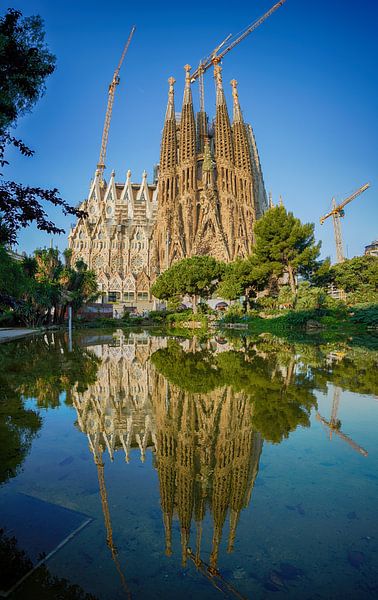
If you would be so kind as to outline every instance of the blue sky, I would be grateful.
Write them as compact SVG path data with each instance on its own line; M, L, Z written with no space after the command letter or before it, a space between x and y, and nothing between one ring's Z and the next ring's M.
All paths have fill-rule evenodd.
M368 180L373 186L348 206L343 224L344 243L349 257L361 254L365 245L378 237L378 134L377 113L378 3L374 0L288 0L265 23L224 58L223 73L228 102L231 110L231 89L228 83L233 77L239 81L239 95L245 120L252 124L257 139L267 191L271 190L276 201L281 193L286 207L302 220L316 222L316 236L323 241L323 256L335 256L332 221L319 226L319 217L330 209L332 195L341 200ZM117 89L109 139L107 162L108 172L115 168L118 182L124 180L126 171L131 168L133 181L139 181L144 168L151 178L154 163L158 162L161 133L167 98L167 78L172 75L176 78L176 110L180 110L184 77L183 67L187 62L193 66L229 33L235 34L270 8L274 0L173 2L113 0L20 0L7 4L21 10L25 15L39 14L44 18L48 45L57 58L57 69L48 81L46 94L30 114L20 119L16 134L37 151L33 158L26 159L13 152L6 176L33 185L58 188L65 199L74 204L86 197L98 158L109 83L132 24L138 26L121 72L121 82ZM30 252L36 247L50 244L50 238L32 227L20 234L19 249ZM214 112L214 83L209 70L206 79L206 108L211 116ZM48 209L55 222L68 230L72 217L65 218L58 210ZM66 236L54 236L54 244L63 249L67 244Z

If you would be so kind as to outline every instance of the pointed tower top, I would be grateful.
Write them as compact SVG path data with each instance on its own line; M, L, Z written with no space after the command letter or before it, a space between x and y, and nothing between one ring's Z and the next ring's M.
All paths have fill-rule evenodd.
M284 206L283 204L283 200L281 194L279 197L279 205L280 207Z
M233 112L234 122L239 122L239 123L243 122L242 115L240 107L238 93L237 86L237 82L234 78L230 83L232 87L233 103Z
M223 88L222 75L222 68L219 64L215 64L214 67L214 76L216 84L216 103L217 107L218 105L225 104L225 100Z
M147 173L145 169L142 174L143 179L145 180L147 177Z
M269 208L274 208L274 205L272 197L272 193L270 190L269 195Z
M130 180L131 176L131 172L130 168L127 172L127 180Z
M186 71L185 80L185 86L184 91L183 104L188 104L192 102L191 91L191 78L190 74L191 66L187 63L184 67L185 73Z
M169 86L168 98L168 102L166 114L166 120L175 118L174 99L174 85L176 80L172 77L171 76L168 80Z

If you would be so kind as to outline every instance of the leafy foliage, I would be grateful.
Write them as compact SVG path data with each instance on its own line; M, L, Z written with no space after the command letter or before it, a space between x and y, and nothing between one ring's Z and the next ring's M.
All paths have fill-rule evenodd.
M239 259L227 265L224 276L218 287L217 292L220 297L233 300L245 294L249 299L255 296L258 291L262 291L266 286L272 273L271 264L260 262L253 253L252 256L244 260Z
M357 257L347 260L342 263L336 264L330 269L331 280L338 288L342 288L346 292L354 292L360 289L371 290L377 292L378 288L378 258L373 256L365 255L366 256Z
M267 359L259 356L253 351L246 355L240 352L228 351L215 355L205 349L195 352L185 352L177 342L173 342L165 349L161 349L154 353L151 359L157 370L173 384L190 393L197 394L207 394L219 387L230 386L235 392L245 392L254 406L252 427L261 433L266 440L278 443L299 425L309 426L310 409L317 404L312 391L312 383L303 375L294 373L293 368L289 369L285 378L278 368L276 357Z
M0 363L2 367L0 374L0 453L2 457L0 472L0 483L17 474L22 463L30 450L32 441L37 434L42 424L42 419L38 411L25 406L26 398L36 398L38 407L53 408L60 405L63 392L65 403L71 404L71 389L77 384L79 391L84 391L88 385L96 380L98 361L95 355L74 345L71 353L68 349L68 340L64 334L57 335L52 333L32 338L17 340L9 344L0 344Z
M0 274L0 310L13 309L15 318L27 325L32 326L62 322L69 303L75 311L86 301L94 300L98 296L96 276L94 272L88 269L83 261L78 261L74 267L64 264L57 249L40 249L35 251L34 257L25 259L21 262L17 261L10 257L4 248L0 246Z
M10 9L0 20L0 85L1 89L0 104L0 168L9 164L5 157L6 147L11 146L17 148L25 157L31 157L34 152L24 143L10 134L10 128L16 125L18 118L30 110L45 91L45 79L55 70L55 58L45 45L42 19L38 16L23 18L20 11ZM27 186L11 181L0 180L0 244L16 244L18 230L35 221L38 228L49 233L59 234L65 232L51 221L41 203L45 202L62 208L64 214L69 214L84 218L87 214L71 206L60 197L57 189L48 190L38 187Z
M209 256L195 256L193 257L184 259L175 263L158 277L151 289L152 294L156 297L160 299L168 300L181 298L186 295L190 295L194 297L194 303L196 306L197 297L208 298L214 292L221 277L224 271L224 265L213 258Z
M268 210L256 224L255 229L256 244L253 253L259 264L268 264L272 275L281 276L286 273L289 277L290 287L295 294L295 276L299 274L308 276L316 266L316 262L320 252L320 242L316 244L314 236L314 224L302 224L300 220L282 206L278 206Z

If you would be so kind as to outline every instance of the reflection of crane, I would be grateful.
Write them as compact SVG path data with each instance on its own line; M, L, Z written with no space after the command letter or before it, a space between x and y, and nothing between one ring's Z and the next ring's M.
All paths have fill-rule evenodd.
M118 552L113 540L113 534L106 489L104 474L104 464L101 459L95 456L95 460L97 467L99 486L102 506L107 537L107 544L109 548L118 573L120 577L122 586L124 589L128 599L131 600L131 594L129 590L118 559Z
M340 263L344 261L345 259L343 247L340 218L344 216L344 207L353 200L370 187L370 183L366 183L366 184L362 186L351 195L348 197L341 203L337 206L335 198L332 199L332 210L320 219L320 224L323 224L326 219L331 216L333 217L334 231L335 236L336 252L337 262Z
M329 421L328 421L318 413L317 413L316 417L325 427L329 428L330 440L332 439L332 433L334 433L349 444L352 448L364 456L368 455L367 451L356 443L349 437L341 431L341 422L338 418L338 412L341 394L342 391L340 387L335 386L332 406L331 417Z
M224 594L228 592L237 598L241 600L247 600L245 596L241 595L233 586L222 577L219 571L215 568L208 565L200 558L195 555L188 546L187 551L188 557L192 560L195 565L196 569L208 579L216 589Z
M117 86L120 82L119 73L124 59L136 28L137 27L133 26L126 43L117 67L113 75L113 77L108 90L108 99L102 138L99 160L97 167L100 185L103 183L103 174L105 167L105 162L109 130L115 91Z
M200 111L204 113L204 90L203 75L210 67L212 65L218 64L223 58L230 51L251 33L269 17L274 12L281 6L283 5L286 0L280 0L255 22L250 25L243 31L218 54L219 51L231 37L230 33L223 42L216 47L205 59L201 60L198 67L191 76L191 81L194 82L197 78L199 81L200 105Z

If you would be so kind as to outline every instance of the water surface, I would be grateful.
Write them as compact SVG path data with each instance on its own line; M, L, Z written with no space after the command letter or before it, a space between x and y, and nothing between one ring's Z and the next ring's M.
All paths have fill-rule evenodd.
M378 596L378 460L378 355L373 338L327 343L321 340L284 340L268 336L185 340L119 331L113 334L77 332L71 349L65 336L51 334L0 345L1 372L0 435L0 528L1 590L7 591L40 564L11 594L9 598L66 598L75 599L168 598L373 598Z

